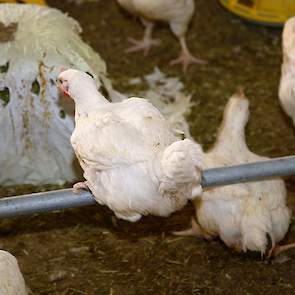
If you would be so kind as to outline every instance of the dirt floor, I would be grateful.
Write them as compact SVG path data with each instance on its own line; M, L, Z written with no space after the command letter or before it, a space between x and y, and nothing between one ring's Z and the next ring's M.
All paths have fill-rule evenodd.
M170 235L171 230L186 228L194 208L190 206L168 219L147 217L135 225L115 219L109 210L97 206L58 213L46 214L0 221L0 247L13 253L18 259L27 283L34 294L56 294L61 295L78 294L99 295L200 294L295 294L295 249L271 262L262 261L258 255L238 254L227 248L219 241L208 242L195 238L180 238ZM195 105L190 116L191 131L196 140L207 148L214 142L216 131L221 119L223 108L229 96L242 86L251 102L251 117L247 130L247 141L254 152L269 156L281 156L295 153L295 138L292 124L279 107L277 92L280 74L281 54L281 30L258 27L244 22L224 10L213 0L196 1L196 13L188 34L188 44L192 51L209 62L206 66L192 66L184 77L179 66L169 67L169 61L178 55L179 46L167 26L159 26L155 36L163 41L161 46L153 49L149 57L145 58L139 53L126 55L123 50L130 44L126 40L128 36L140 38L143 31L141 25L118 7L115 0L104 0L94 3L76 6L65 1L50 0L49 3L77 19L83 28L83 38L99 52L108 65L108 72L116 88L122 91L132 91L127 79L150 73L156 65L164 72L173 76L180 76L187 90L192 93ZM5 196L41 190L41 188L1 188L1 195ZM290 206L295 208L295 182L288 178ZM292 224L287 240L295 240L295 228Z

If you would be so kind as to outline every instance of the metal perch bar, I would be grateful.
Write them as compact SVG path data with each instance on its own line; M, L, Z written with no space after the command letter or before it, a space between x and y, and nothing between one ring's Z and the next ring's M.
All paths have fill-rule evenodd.
M36 213L55 211L65 209L81 207L96 204L96 203L90 192L83 191L79 194L73 193L72 189L63 189L59 190L11 197L7 197L0 199L0 218L11 217ZM275 177L279 177L295 175L295 156L293 156L258 162L234 166L215 168L203 171L202 180L202 186L205 188L246 182L253 181L257 181Z

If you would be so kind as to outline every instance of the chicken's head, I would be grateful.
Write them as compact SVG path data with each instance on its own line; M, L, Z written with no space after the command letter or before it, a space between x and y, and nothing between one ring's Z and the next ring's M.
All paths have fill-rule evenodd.
M68 90L69 92L69 85L67 77L65 77L64 72L63 70L60 75L58 77L56 81L56 86L57 84L58 89L66 95L68 96L69 95Z
M88 73L90 72L85 72L73 69L69 69L61 72L58 77L56 81L57 86L61 92L75 100L79 98L82 90L84 93L86 89L95 89L96 92L96 84L92 74Z

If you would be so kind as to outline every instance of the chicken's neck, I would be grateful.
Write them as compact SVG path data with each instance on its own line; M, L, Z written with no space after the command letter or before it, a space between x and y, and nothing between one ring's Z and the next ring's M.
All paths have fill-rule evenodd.
M223 121L221 127L219 131L218 140L219 143L224 143L236 145L236 144L245 142L245 126L248 120L248 109L243 109L240 104L240 101L232 101L227 107Z
M82 93L84 94L79 97L77 95L74 99L75 103L75 119L78 115L78 117L87 117L91 112L99 110L102 106L109 103L109 101L102 95L97 91L90 91L87 93Z
M224 122L222 127L220 131L219 132L219 141L225 142L229 144L237 144L237 142L244 142L245 140L244 124L243 124L239 121L227 121L225 122Z

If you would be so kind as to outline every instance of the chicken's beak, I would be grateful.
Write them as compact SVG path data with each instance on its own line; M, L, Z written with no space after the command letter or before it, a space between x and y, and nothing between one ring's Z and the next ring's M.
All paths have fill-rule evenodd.
M57 78L56 84L58 89L62 92L63 92L64 95L69 96L68 90L69 92L68 82L66 81L62 81L62 82L58 79Z

